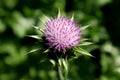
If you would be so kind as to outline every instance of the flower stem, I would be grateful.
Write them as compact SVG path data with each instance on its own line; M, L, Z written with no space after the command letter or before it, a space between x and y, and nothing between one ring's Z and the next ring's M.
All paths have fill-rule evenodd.
M67 57L66 55L65 62L65 66L64 64L65 70L65 74L64 72L65 76L65 79L63 80L67 80L68 74L68 65L67 61Z
M63 80L63 75L61 66L58 64L57 67L58 76L58 80Z
M58 80L67 80L68 76L68 68L67 57L65 58L57 58L58 61L56 61L57 71L58 76Z

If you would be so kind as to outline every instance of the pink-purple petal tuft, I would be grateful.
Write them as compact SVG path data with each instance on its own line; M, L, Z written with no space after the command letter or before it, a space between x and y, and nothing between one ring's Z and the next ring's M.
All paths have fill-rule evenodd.
M62 17L58 17L60 18L54 18L47 22L49 23L46 24L45 31L45 37L48 42L49 43L47 43L49 47L54 49L56 51L62 52L66 52L66 50L79 45L80 39L81 39L81 35L80 26L79 26L75 23L76 22L68 18Z

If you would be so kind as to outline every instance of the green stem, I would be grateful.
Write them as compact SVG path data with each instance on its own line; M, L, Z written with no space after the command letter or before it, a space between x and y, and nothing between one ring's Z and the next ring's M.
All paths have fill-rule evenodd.
M58 76L58 80L67 80L68 76L68 68L67 57L65 58L60 58L60 57L56 59L59 61L56 61L57 71ZM64 76L63 77L63 75L64 75Z
M58 78L59 80L63 80L63 76L61 66L59 65L57 65L57 68L58 72L57 70L58 74Z
M61 62L61 58L57 57L56 65L57 69L58 80L63 80L63 75Z
M65 79L63 80L67 80L68 74L68 68L67 57L65 59L66 68L65 69Z

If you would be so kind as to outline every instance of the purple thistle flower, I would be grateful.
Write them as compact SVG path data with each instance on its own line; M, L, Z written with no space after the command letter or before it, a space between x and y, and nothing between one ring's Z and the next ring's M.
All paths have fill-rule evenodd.
M57 17L59 18L54 18L48 21L45 28L45 37L48 42L47 45L51 48L52 48L56 51L63 52L61 51L66 52L66 50L79 45L80 39L81 39L81 35L80 26L77 25L74 21L69 18L61 17Z

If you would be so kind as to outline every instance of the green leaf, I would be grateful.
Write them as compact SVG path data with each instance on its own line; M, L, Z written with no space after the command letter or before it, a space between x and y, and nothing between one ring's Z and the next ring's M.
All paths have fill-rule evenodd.
M56 63L55 62L53 59L48 60L55 66Z
M76 51L74 51L75 56L71 58L75 59L79 58L78 57L82 55L82 54Z
M42 48L35 48L37 49L33 49L27 53L32 53L37 51L41 49Z
M68 71L68 67L66 62L65 59L62 59L63 66L64 66L66 71Z
M95 56L93 56L88 52L85 50L81 48L74 48L74 51L77 53L89 56L93 57Z
M26 35L29 37L36 39L41 39L40 36L36 35Z
M71 19L72 20L74 20L74 14L73 12Z
M40 20L45 26L47 21L48 22L50 19L49 17L44 14L43 14L41 18L40 16Z
M90 25L86 25L86 26L81 27L82 32L83 31L89 27L90 27Z
M58 58L58 63L61 67L62 65L61 58Z
M50 51L49 47L48 49L47 49L42 53L46 53Z
M57 16L58 18L61 17L61 12L59 7L58 10L58 15Z
M45 31L41 28L36 26L33 26L35 29L41 31L43 34L44 32Z
M84 38L80 41L82 42L90 40L91 39Z
M82 42L84 43L80 43L79 46L85 46L93 44L92 42Z

